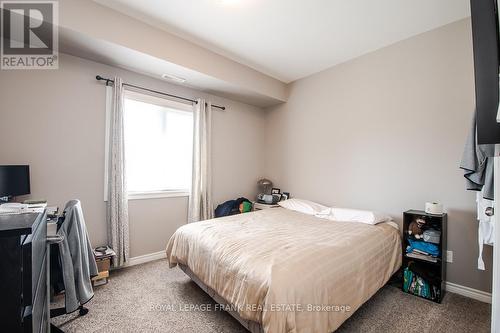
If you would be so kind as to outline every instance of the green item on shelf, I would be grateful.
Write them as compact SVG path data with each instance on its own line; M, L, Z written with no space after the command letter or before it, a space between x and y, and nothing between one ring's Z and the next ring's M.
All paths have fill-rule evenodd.
M404 284L403 288L405 292L408 292L411 284L413 280L413 273L406 267L404 271Z

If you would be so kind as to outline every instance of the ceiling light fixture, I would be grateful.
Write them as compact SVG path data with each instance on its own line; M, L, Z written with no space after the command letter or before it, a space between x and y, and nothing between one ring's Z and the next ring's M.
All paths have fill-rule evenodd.
M242 1L240 0L216 0L216 3L223 6L233 6L237 5Z
M182 83L186 82L186 79L184 78L169 74L161 74L162 78L168 80L180 83Z

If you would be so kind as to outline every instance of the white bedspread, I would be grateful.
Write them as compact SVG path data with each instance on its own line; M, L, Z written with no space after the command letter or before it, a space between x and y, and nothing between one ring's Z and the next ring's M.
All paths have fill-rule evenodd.
M242 318L261 323L265 332L273 333L290 332L318 332L327 333L335 330L381 287L401 265L401 243L399 231L387 223L372 225L331 221L280 208L274 208L239 215L188 224L179 228L171 238L167 246L167 256L171 268L178 263L187 265L197 277L235 307Z

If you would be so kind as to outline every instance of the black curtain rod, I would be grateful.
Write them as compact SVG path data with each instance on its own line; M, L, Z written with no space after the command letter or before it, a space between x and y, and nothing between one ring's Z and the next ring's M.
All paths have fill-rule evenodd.
M133 84L123 83L123 85L150 92L182 100L191 102L196 104L199 103L195 100L179 96L166 93L134 85ZM99 81L106 81L106 85L109 85L110 83L114 83L114 80L106 78L104 78L97 74L96 79ZM222 109L220 110L224 110L227 109L223 106L216 105L212 105L212 107Z

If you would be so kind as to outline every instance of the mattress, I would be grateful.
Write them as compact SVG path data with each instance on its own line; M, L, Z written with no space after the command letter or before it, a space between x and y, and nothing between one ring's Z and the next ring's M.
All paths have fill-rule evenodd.
M231 310L236 311L241 318L260 323L264 331L269 333L292 332L333 332L365 302L378 291L401 266L401 242L399 230L389 223L375 225L327 220L281 208L274 208L254 212L188 224L179 228L169 240L166 251L170 268L180 264L185 265L205 284L231 305Z

